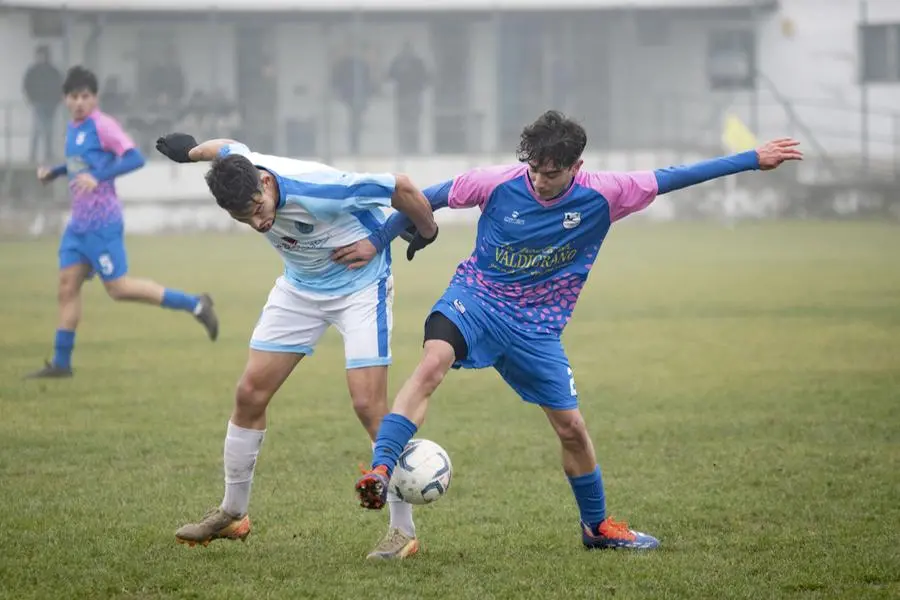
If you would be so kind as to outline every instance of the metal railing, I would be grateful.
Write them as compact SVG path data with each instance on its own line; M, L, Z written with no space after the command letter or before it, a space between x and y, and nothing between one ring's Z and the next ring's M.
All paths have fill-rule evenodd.
M816 99L788 98L770 90L760 90L754 94L742 93L714 96L669 95L636 99L623 114L609 115L610 126L605 133L589 130L589 151L670 150L710 154L721 152L722 123L725 115L732 114L742 119L761 139L789 135L801 139L809 156L821 168L816 177L841 178L868 176L900 180L900 111L872 108L863 120L860 108ZM364 127L360 153L347 152L347 121L343 112L323 105L320 115L314 115L301 122L291 118L272 122L272 132L257 146L263 151L292 156L317 158L327 161L357 156L385 163L385 168L401 168L408 155L398 150L394 111L388 98L373 106ZM417 156L445 155L470 156L475 160L510 160L514 149L498 140L500 127L495 117L484 111L425 113L422 119L422 150ZM33 119L30 107L24 101L0 103L0 169L34 168L31 153ZM145 124L143 129L133 127L130 114L118 118L152 160L156 158L152 143L158 135L180 123ZM61 161L65 127L62 107L58 114L54 137L58 144L54 154ZM228 134L211 127L198 133L199 137ZM867 136L861 132L861 123L869 123ZM448 143L448 132L452 132L453 144ZM44 157L41 146L38 163Z

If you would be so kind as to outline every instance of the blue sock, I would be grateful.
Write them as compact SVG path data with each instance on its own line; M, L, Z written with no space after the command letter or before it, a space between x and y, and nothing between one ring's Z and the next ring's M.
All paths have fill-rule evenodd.
M54 346L54 354L52 364L58 367L67 369L71 367L71 356L73 351L75 338L75 330L58 329L56 332Z
M394 413L390 413L384 417L378 432L374 449L372 467L383 465L387 467L389 474L392 472L400 455L407 444L417 431L417 426L404 416Z
M595 532L597 527L605 518L606 514L605 497L600 469L598 465L593 472L583 475L568 478L580 511L581 521L588 526Z
M175 290L166 288L164 292L161 305L166 308L191 312L195 310L200 301L198 297L188 294L179 290Z

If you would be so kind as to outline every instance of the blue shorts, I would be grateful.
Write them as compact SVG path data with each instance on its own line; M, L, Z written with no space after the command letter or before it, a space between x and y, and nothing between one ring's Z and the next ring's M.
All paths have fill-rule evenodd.
M464 360L456 362L452 367L476 369L492 366L524 401L555 410L568 410L577 408L578 404L573 372L559 337L554 335L524 332L516 329L495 312L491 307L462 288L451 286L433 307L432 312L440 312L456 325L465 339L468 349L468 355Z
M112 281L125 275L128 270L127 256L124 244L124 229L122 224L116 224L100 229L81 233L73 231L70 224L66 229L61 239L58 253L60 270L79 264L87 264L91 266L92 273L98 273L103 281Z

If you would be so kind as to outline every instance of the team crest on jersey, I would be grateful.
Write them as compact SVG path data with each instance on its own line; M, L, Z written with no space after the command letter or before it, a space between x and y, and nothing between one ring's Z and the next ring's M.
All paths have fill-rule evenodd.
M581 216L580 212L564 212L563 227L566 229L572 229L578 226L581 222Z
M294 223L296 230L302 234L308 234L312 232L314 227L310 224L298 221Z
M86 138L86 133L82 131L83 132L78 132L77 136L76 134L75 144L79 146L83 144Z

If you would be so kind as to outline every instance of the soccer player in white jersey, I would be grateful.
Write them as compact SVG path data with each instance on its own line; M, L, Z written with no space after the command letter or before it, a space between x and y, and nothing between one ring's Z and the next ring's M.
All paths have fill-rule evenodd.
M254 469L266 428L266 409L273 396L304 356L312 354L320 336L333 323L344 339L347 381L355 412L374 443L381 420L387 412L387 369L391 361L390 342L393 294L389 252L381 251L359 268L334 261L333 251L366 238L386 221L382 208L390 206L406 214L430 242L438 233L428 201L405 175L346 173L323 164L260 154L233 140L216 139L199 144L188 134L173 133L157 140L157 150L176 162L213 161L205 179L219 206L237 220L264 234L284 259L285 272L276 282L251 337L248 361L237 387L235 407L228 424L224 448L225 495L221 505L198 522L185 525L175 532L178 543L206 545L215 538L244 539L250 534L249 499ZM410 505L392 497L391 522L386 536L368 557L380 559L403 558L419 550Z

